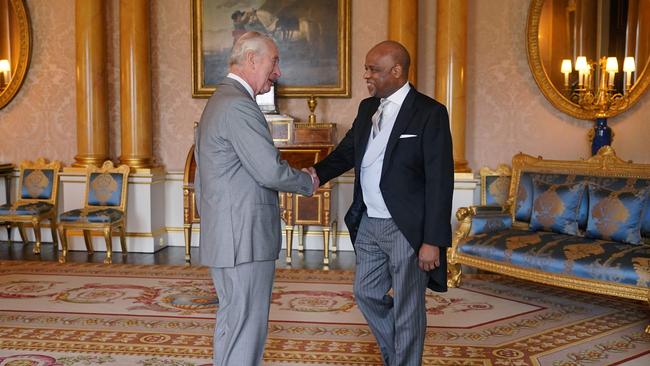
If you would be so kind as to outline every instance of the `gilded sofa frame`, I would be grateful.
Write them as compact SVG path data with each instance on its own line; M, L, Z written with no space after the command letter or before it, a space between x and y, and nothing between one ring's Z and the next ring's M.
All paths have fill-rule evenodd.
M459 252L459 245L469 234L472 222L472 217L485 210L482 206L460 207L456 213L459 224L452 240L452 246L448 251L449 275L447 284L451 287L458 287L461 283L461 265L466 265L480 269L545 284L576 290L643 301L650 304L650 289L646 287L617 284L594 280L583 279L561 274L549 273L532 269L526 269L516 266L473 256L469 256ZM512 160L512 175L507 204L503 209L511 214L514 228L528 228L528 223L515 221L515 200L522 172L554 173L599 176L612 176L630 178L650 179L650 164L636 164L630 161L624 161L616 156L615 151L609 146L605 146L593 157L578 161L546 160L540 156L536 157L521 153L514 156ZM645 332L650 333L650 325L648 325Z

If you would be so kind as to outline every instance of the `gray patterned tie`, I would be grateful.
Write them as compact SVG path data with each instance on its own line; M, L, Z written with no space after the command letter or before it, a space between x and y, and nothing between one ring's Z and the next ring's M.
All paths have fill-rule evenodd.
M390 102L389 100L385 98L381 98L381 101L379 106L377 110L371 119L372 121L372 136L374 139L379 132L380 132L382 123L383 111L386 105Z

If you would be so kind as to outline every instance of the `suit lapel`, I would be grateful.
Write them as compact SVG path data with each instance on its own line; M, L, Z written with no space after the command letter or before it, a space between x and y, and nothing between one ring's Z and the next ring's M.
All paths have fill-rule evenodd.
M412 119L412 117L416 110L415 105L415 97L417 92L412 85L411 89L404 100L401 107L390 135L384 155L384 163L382 167L382 172L381 176L383 177L389 164L392 153L399 139L399 137L408 126Z
M375 113L379 106L380 98L374 98L365 112L365 115L361 116L359 131L358 135L355 132L355 136L358 140L355 149L356 156L355 159L356 171L360 171L360 167L365 153L370 136L371 129L372 123L371 119L373 114Z

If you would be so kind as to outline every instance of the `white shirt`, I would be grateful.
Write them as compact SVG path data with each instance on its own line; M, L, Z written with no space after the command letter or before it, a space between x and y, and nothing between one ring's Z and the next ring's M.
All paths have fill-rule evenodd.
M367 213L369 217L380 218L392 218L387 208L379 186L383 164L384 155L389 138L402 104L411 88L408 82L391 95L385 98L390 101L383 109L381 128L380 132L373 138L371 133L361 166L360 179L364 202L367 208Z
M252 87L242 78L239 76L233 73L229 73L228 72L227 77L232 79L240 83L247 91L254 100L255 98Z

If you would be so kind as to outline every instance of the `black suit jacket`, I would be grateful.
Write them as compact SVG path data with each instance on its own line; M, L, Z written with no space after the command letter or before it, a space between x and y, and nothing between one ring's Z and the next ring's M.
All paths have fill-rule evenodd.
M446 247L451 246L451 209L454 183L452 145L448 114L445 106L419 92L412 87L402 105L397 117L386 147L380 183L383 198L394 221L417 255L423 242L440 246L440 266L429 272L428 287L435 291L447 291ZM362 216L366 209L360 184L360 165L366 149L371 130L371 118L379 106L380 98L372 97L362 101L352 126L335 150L315 166L321 185L355 167L354 199L344 219L354 244ZM410 138L399 138L403 135L416 135Z

